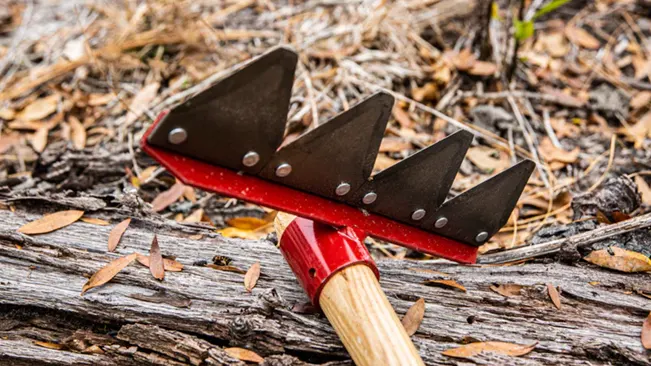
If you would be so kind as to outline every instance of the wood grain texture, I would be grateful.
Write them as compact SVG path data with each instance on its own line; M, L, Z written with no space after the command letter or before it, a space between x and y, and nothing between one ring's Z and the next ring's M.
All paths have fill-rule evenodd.
M15 231L24 223L35 220L42 215L22 209L34 200L19 201L17 211L0 210L0 359L15 365L42 364L46 358L56 365L91 364L143 365L151 358L161 365L184 364L162 352L160 337L137 339L111 336L128 326L149 325L210 343L211 347L240 347L252 350L269 360L269 365L304 365L310 363L346 364L347 353L325 317L296 310L308 300L276 247L271 242L227 239L200 225L158 219L128 209L95 211L92 215L116 223L130 216L134 218L115 253L107 252L106 244L111 227L78 222L58 231L31 237ZM456 365L470 362L442 356L441 352L472 340L538 344L531 354L517 358L485 354L474 357L472 362L484 364L535 365L587 365L624 364L651 365L648 352L643 349L640 340L641 325L651 308L651 300L635 294L634 289L649 289L650 274L623 274L604 270L587 263L568 265L552 262L529 263L516 266L464 266L442 261L387 261L378 261L382 287L394 309L401 316L419 297L426 301L424 320L412 339L426 365ZM147 253L154 233L158 235L163 255L173 256L186 267L180 272L170 272L162 282L152 278L147 267L134 263L123 270L112 281L81 296L79 292L88 277L112 259L133 252ZM228 256L236 267L245 270L256 261L261 262L262 274L251 294L243 286L243 274L215 270L201 265L216 255ZM72 347L62 350L51 350L32 344L34 340L73 344L83 338L80 333L93 335L86 343L99 345L105 354L84 354ZM425 280L451 278L468 288L466 293L422 285ZM506 298L490 290L490 285L512 283L525 286L520 296ZM546 293L546 282L560 288L563 308L557 311ZM188 237L201 233L204 239L196 240ZM145 301L142 297L158 295L155 300ZM182 349L173 352L188 352L187 358L198 356ZM60 203L68 204L74 200L68 197ZM207 361L213 356L198 353ZM282 357L290 361L270 361ZM41 205L29 205L31 211Z
M342 341L356 365L361 366L381 365L396 366L424 365L419 355L396 314L381 288L372 270L367 265L354 265L337 272L325 285L319 299L321 307L323 311Z

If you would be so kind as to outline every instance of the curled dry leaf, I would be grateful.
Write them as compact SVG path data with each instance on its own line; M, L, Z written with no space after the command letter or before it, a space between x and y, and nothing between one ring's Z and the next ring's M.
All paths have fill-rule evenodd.
M493 291L503 296L508 297L520 296L520 292L523 287L522 285L514 284L500 284L498 285L491 285L490 288Z
M582 28L569 26L565 30L566 35L570 41L582 47L589 49L600 49L601 45L600 41L593 36L588 32Z
M402 319L402 323L408 335L411 336L416 332L422 322L424 316L425 306L425 302L423 298L420 298L411 306Z
M605 268L607 268L624 272L640 272L651 271L651 260L643 254L627 250L612 246L606 249L597 250L592 252L583 259L589 262Z
M639 175L638 175L636 176L635 177L635 181L641 196L643 204L644 203L651 206L651 187L648 185L643 177Z
M641 337L641 341L643 345L644 349L651 350L651 313L649 313L649 314L645 320L642 327Z
M266 220L255 217L237 217L227 220L226 223L231 227L232 227L244 230L255 230L264 226L270 222Z
M536 347L537 343L529 345L522 345L504 342L474 342L460 347L447 350L441 353L444 355L459 358L469 358L477 355L483 352L493 352L510 356L522 356L531 352Z
M459 290L463 292L467 292L466 288L460 284L453 280L428 280L423 283L427 286L431 286L449 288L455 289Z
M246 273L245 275L244 282L245 287L248 292L251 292L252 290L255 286L260 275L260 263L256 261L249 269Z
M177 201L183 195L185 190L185 186L177 181L170 189L160 193L152 202L154 212L158 212L163 210L173 203Z
M71 129L71 138L73 146L76 150L83 150L86 144L86 138L87 136L85 127L82 124L76 117L70 116L69 122Z
M262 363L265 360L260 356L252 351L241 348L235 347L225 348L224 351L230 356L246 362Z
M51 232L69 225L80 219L83 215L85 211L75 210L68 210L66 211L61 211L47 215L39 219L26 224L19 228L18 231L24 234L41 234Z
M60 350L64 348L64 346L63 345L50 342L34 341L33 340L33 344L43 347L51 349Z
M96 218L88 217L82 217L80 220L83 222L91 224L103 226L107 226L111 224L110 223L104 220Z
M47 126L45 126L37 129L35 133L31 135L29 140L32 146L36 152L42 152L46 148L49 130Z
M225 265L207 264L206 267L212 268L218 270L224 271L237 273L241 274L245 274L246 272L245 271L234 266L229 265Z
M548 293L555 307L560 310L561 308L561 304L560 295L558 291L552 284L549 283L546 285Z
M567 164L576 162L578 158L580 151L579 147L577 147L571 151L567 151L561 148L554 146L550 139L547 137L545 137L540 144L539 149L541 154L545 159L546 161L550 162L554 161Z
M165 272L164 267L163 259L161 254L160 249L156 235L155 234L150 248L149 263L149 267L150 271L154 278L159 280L163 280Z
M115 226L111 231L109 235L108 244L108 251L113 252L116 248L123 234L126 230L130 223L131 218L127 218Z
M163 265L165 271L174 272L181 272L184 267L182 264L172 259L163 258ZM140 264L145 266L149 268L150 266L150 257L144 255L138 254L136 259ZM244 273L244 271L241 272Z
M17 114L16 118L22 120L31 121L35 121L40 120L44 118L57 111L57 108L59 100L59 95L54 94L52 95L38 99L26 106L21 112Z
M493 63L489 62L481 61L476 61L473 65L468 71L469 74L479 76L490 76L494 74L497 70L497 65Z
M121 257L109 263L94 274L84 285L81 293L83 294L90 289L100 286L110 281L114 276L131 263L133 262L137 255L137 253L133 253L126 256Z

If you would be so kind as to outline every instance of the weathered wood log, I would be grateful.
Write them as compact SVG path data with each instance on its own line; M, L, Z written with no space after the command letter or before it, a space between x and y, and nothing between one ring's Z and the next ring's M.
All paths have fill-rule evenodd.
M225 239L206 228L146 217L134 218L114 254L106 252L109 227L79 222L49 234L26 236L15 231L22 225L41 216L20 208L15 212L0 209L0 364L106 365L111 364L139 365L222 364L239 365L243 363L225 353L224 347L240 347L252 350L264 357L267 365L304 365L308 363L348 363L346 352L323 315L305 313L307 299L275 246L271 242ZM585 263L570 265L540 262L514 266L464 266L442 261L380 261L381 285L398 314L402 314L421 296L426 302L425 317L413 340L426 364L463 364L469 361L442 356L440 352L470 341L503 341L524 344L538 343L535 350L526 356L514 358L492 354L483 354L472 359L477 363L523 365L556 364L572 365L597 364L651 364L648 352L643 349L639 338L642 323L651 308L651 300L636 294L634 290L649 289L649 274L623 274L607 271ZM118 256L134 252L147 253L155 232L164 255L173 256L186 267L180 272L169 272L162 282L155 280L146 268L134 262L107 284L80 295L82 286L95 271ZM244 270L257 261L261 263L262 275L251 294L244 289L242 274L205 267L215 254L233 258L232 265ZM520 296L504 297L490 290L492 284L516 283L524 286ZM467 288L467 292L423 285L424 280L452 278ZM559 311L552 304L544 288L547 283L560 287L563 306ZM95 214L116 223L124 218L106 210ZM33 341L50 342L59 350L46 348ZM188 238L199 233L205 235L199 240Z

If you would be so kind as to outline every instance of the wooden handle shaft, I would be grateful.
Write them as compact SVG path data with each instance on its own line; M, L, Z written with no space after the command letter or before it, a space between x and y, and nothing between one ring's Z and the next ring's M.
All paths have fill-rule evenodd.
M320 306L347 349L357 366L398 365L424 365L424 364L400 321L381 288L372 270L365 265L358 264L346 268L336 273L325 285L320 296Z

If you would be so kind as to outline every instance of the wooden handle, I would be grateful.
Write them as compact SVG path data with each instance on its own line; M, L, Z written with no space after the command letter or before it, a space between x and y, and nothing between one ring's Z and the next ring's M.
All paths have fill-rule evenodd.
M334 273L326 282L319 296L319 302L320 306L357 366L381 366L424 365L424 364L395 312L385 296L373 271L365 264L354 264ZM288 226L296 216L284 213L278 213L274 223L279 240Z
M387 299L371 269L365 265L353 265L338 272L326 283L320 296L320 306L344 344L357 366L370 365L424 365L424 364L395 312Z

